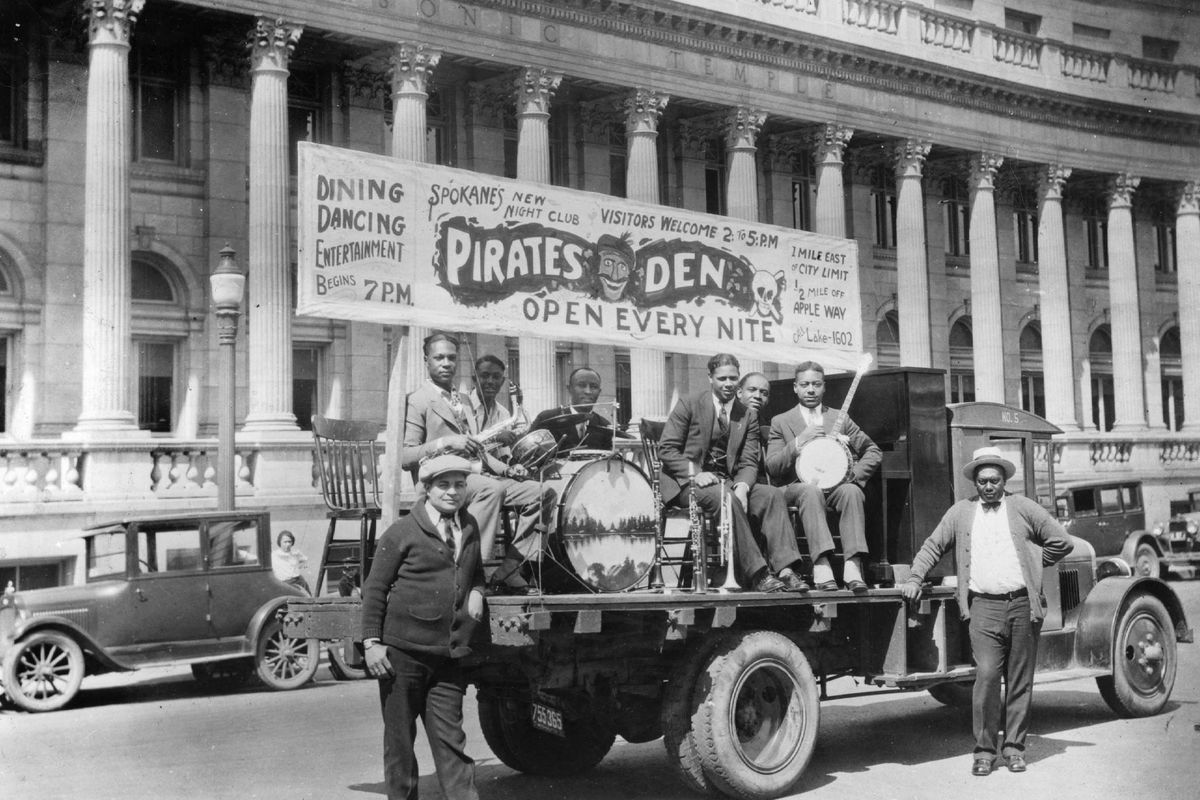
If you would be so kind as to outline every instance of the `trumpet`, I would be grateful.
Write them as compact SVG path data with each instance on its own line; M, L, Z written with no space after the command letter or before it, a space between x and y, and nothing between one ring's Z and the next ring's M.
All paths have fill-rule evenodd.
M722 481L721 490L720 516L718 526L720 556L726 563L726 578L720 589L724 591L737 590L741 588L736 578L735 572L733 522L731 504L733 498Z

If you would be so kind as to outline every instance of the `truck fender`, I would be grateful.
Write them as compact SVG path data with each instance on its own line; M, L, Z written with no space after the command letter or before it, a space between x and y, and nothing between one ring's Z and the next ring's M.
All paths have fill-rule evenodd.
M245 652L254 654L257 641L262 630L268 622L274 618L276 614L282 610L286 610L287 600L296 598L290 596L280 596L269 601L259 608L251 619L247 626Z
M1144 544L1150 545L1161 558L1164 552L1152 532L1142 530L1130 533L1126 538L1120 555L1127 563L1132 565L1136 564L1136 551L1139 545Z
M13 644L34 632L42 630L56 630L70 636L84 652L86 659L97 664L101 668L95 672L116 671L133 671L137 669L113 657L92 637L75 623L64 617L52 615L44 615L30 619L14 633ZM88 674L93 674L93 670L88 670Z
M1112 670L1113 646L1121 613L1127 604L1135 597L1148 594L1161 601L1169 613L1178 642L1193 642L1192 632L1188 627L1183 607L1175 593L1160 579L1149 577L1111 577L1100 580L1085 599L1079 611L1075 643L1075 658L1077 666L1090 669Z

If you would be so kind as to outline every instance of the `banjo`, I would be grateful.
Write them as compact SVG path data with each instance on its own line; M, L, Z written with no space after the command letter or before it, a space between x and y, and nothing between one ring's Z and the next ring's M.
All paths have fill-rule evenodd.
M822 433L801 445L795 463L795 473L801 482L813 484L826 492L833 489L851 478L854 459L849 447L839 436L848 419L848 412L853 398L862 377L872 361L870 353L864 353L832 429L828 434Z

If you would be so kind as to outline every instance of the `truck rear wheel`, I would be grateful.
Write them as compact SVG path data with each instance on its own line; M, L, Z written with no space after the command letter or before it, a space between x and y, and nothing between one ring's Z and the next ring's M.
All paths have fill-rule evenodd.
M615 733L601 730L592 720L564 718L564 736L560 737L534 728L531 719L530 701L479 693L477 703L481 729L492 753L511 769L531 775L562 777L580 774L592 768L606 756L615 741Z
M695 740L694 722L699 698L695 691L698 679L715 652L728 645L728 637L720 634L711 634L690 644L671 675L664 690L662 709L662 727L664 744L671 767L682 783L693 791L720 796L720 790L712 786L705 774Z
M973 683L953 682L945 682L928 687L929 694L940 703L953 708L970 707L972 703Z
M1158 598L1142 595L1133 599L1123 611L1116 628L1117 634L1114 644L1112 675L1097 677L1097 684L1103 699L1118 716L1125 718L1152 716L1162 710L1171 694L1176 674L1177 658L1175 637L1169 614Z
M708 780L724 793L747 800L764 800L782 795L800 778L814 751L819 722L819 695L816 681L804 653L789 638L772 631L755 631L744 635L736 645L714 656L701 675L695 692L700 696L696 742Z

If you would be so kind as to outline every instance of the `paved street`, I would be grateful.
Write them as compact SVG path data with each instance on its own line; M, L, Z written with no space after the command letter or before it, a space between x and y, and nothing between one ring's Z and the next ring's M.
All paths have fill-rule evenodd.
M89 679L73 708L42 716L0 711L0 795L6 798L382 798L380 724L371 682L337 683L322 669L315 684L296 692L240 691L213 696L203 693L185 668ZM870 693L823 703L819 747L797 794L811 800L848 797L905 800L946 797L1010 800L1015 796L1064 800L1126 797L1193 798L1200 783L1200 645L1182 645L1174 697L1162 716L1120 721L1109 712L1090 679L1039 683L1028 774L998 772L984 779L970 777L969 711L944 708L925 694ZM661 741L638 745L618 744L594 772L573 779L539 779L514 773L490 755L475 719L473 697L468 697L469 749L478 759L481 794L487 800L604 800L683 800L693 797L667 772ZM1192 626L1200 629L1200 582L1171 582L1185 602ZM424 798L441 797L435 778L424 778L420 789ZM422 773L431 770L428 750L420 752ZM851 683L839 682L836 692L856 692Z

